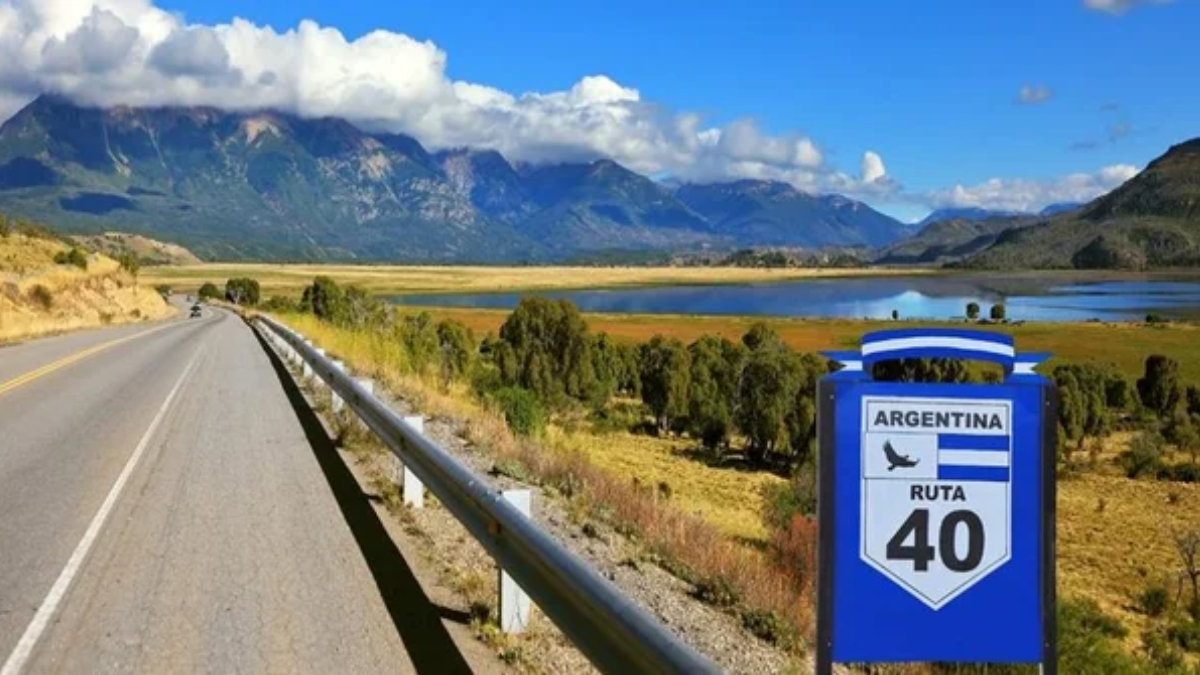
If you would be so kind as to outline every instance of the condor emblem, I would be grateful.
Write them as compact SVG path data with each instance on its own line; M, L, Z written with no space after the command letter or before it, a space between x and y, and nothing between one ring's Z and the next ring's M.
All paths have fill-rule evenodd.
M965 330L927 329L873 333L864 337L861 353L829 353L844 369L823 379L818 395L821 486L819 508L821 538L818 615L818 672L829 673L833 662L896 662L929 661L1042 663L1045 672L1054 672L1053 619L1053 439L1056 395L1049 381L1032 371L1047 355L1017 354L1010 336ZM930 384L875 382L869 374L875 362L905 358L959 358L999 363L1006 375L1000 384Z

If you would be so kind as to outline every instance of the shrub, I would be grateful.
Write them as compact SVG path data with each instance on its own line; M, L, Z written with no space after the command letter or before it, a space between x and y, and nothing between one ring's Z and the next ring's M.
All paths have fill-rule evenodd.
M120 268L126 271L136 279L140 273L141 262L136 254L127 251L122 253L118 257L118 261Z
M802 515L795 515L785 528L772 531L770 538L770 548L777 567L793 581L796 586L807 591L815 587L817 569L818 527L815 518Z
M1003 321L1006 317L1006 306L1002 303L996 303L991 306L990 311L990 318L994 321Z
M784 650L791 650L799 641L799 634L794 626L774 612L762 610L750 610L742 613L742 623L744 628L761 639Z
M249 278L232 278L227 281L225 289L225 296L227 300L235 304L243 306L254 306L258 304L260 300L260 286L257 280Z
M157 292L165 298L169 297L172 294L173 290L171 286L167 284L157 284L155 287L155 291Z
M1178 463L1171 468L1169 480L1186 483L1200 483L1200 466L1192 463Z
M198 298L205 300L219 299L223 296L216 285L210 282L206 282L198 289Z
M816 469L814 463L810 461L801 466L786 484L769 484L763 487L764 504L763 522L771 530L780 530L788 528L796 516L814 516L817 504Z
M469 328L459 322L447 319L437 323L436 330L441 361L443 384L448 387L450 380L460 378L467 373L476 349L474 338Z
M1149 629L1142 634L1142 650L1153 665L1162 671L1170 671L1178 669L1183 665L1184 659L1182 650L1161 631L1153 629Z
M1169 595L1167 589L1161 585L1155 584L1146 588L1138 598L1138 607L1145 614L1152 617L1157 617L1162 615L1167 609L1169 601Z
M404 316L400 322L400 341L405 353L407 362L412 371L418 374L425 374L438 358L439 350L439 337L432 315L425 311L416 314Z
M1166 637L1172 642L1186 651L1194 653L1200 653L1200 624L1188 618L1175 621L1167 628Z
M509 427L514 433L525 436L530 436L540 433L544 428L546 422L544 410L538 398L533 392L517 387L506 387L493 393L492 397L502 413Z
M54 303L54 297L52 292L45 286L41 284L36 284L29 290L29 297L38 304L45 310L51 309Z
M966 315L968 319L975 320L979 318L981 310L980 305L975 302L969 302L966 306Z
M1159 314L1153 313L1148 313L1145 318L1145 323L1153 325L1158 324L1165 324L1169 322L1167 318Z
M1137 478L1148 475L1155 475L1163 468L1162 453L1162 439L1156 434L1144 432L1134 437L1128 449L1120 455L1119 461L1128 478Z
M87 255L78 248L73 247L66 251L61 251L55 254L54 261L56 264L73 265L81 269L86 270L88 266L88 262Z
M277 312L288 312L297 310L297 303L286 297L277 295L273 295L261 304L261 308L266 311Z
M725 608L733 607L740 603L741 599L738 591L725 576L718 575L703 578L698 581L692 594L698 599L705 603L716 607Z

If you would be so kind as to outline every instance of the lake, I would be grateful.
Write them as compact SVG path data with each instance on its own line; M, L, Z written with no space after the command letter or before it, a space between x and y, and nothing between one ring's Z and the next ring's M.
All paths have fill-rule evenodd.
M887 319L895 309L902 319L962 319L968 302L979 302L985 317L992 303L1004 302L1009 320L1036 321L1141 320L1150 312L1177 318L1200 316L1200 279L1102 278L1063 274L1041 275L1017 274L1012 275L953 275L839 278L744 285L687 286L505 293L394 296L390 300L403 305L490 308L512 308L526 295L571 300L585 312L614 313L690 314Z

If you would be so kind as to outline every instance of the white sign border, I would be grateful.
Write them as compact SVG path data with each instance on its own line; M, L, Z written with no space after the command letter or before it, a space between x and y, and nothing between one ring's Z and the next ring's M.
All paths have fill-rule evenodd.
M884 396L864 395L861 399L861 418L859 446L859 466L860 498L859 529L860 559L892 581L906 590L911 595L935 611L939 610L991 574L994 570L1012 559L1012 484L1014 479L1013 462L1010 455L1010 474L1005 489L1005 500L1007 512L1004 555L953 590L938 602L934 602L887 568L868 555L866 530L867 492L866 461L866 436L869 426L868 404L880 402L917 402L935 405L988 405L1004 407L1007 411L1011 453L1015 452L1015 431L1013 427L1013 401L1009 399L975 399L888 395Z

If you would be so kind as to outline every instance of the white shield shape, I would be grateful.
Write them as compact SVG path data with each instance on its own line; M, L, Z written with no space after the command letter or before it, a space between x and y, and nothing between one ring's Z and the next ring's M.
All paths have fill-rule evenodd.
M863 397L862 453L861 558L935 611L1001 567L1011 556L1011 402L1004 400L948 399L905 397Z

